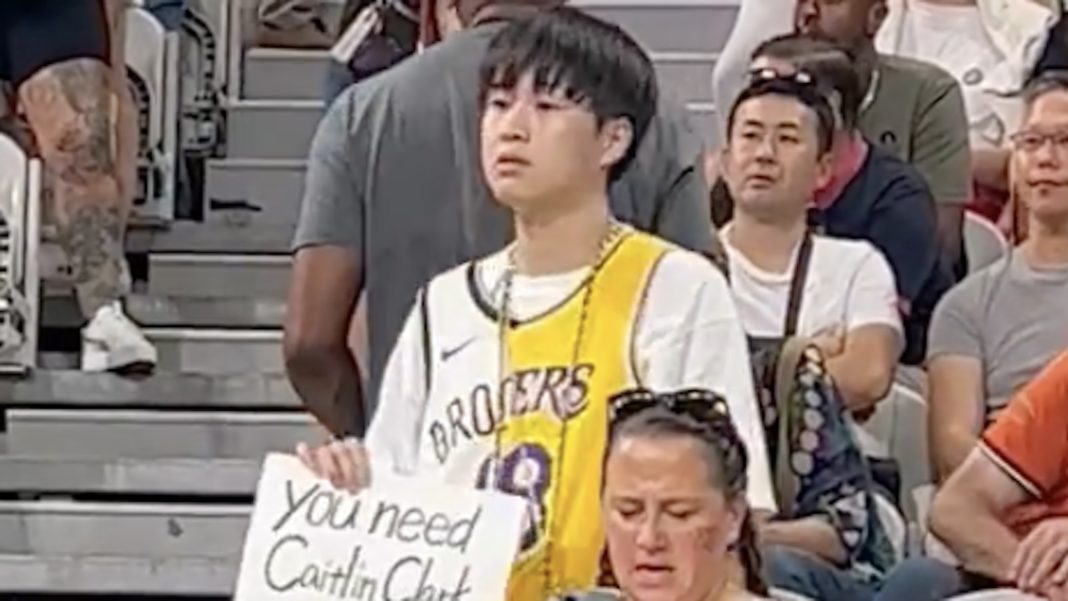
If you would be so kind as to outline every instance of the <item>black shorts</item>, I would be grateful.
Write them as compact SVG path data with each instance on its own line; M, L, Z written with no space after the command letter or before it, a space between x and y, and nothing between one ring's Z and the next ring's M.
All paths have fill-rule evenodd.
M0 79L16 87L43 68L63 61L82 58L94 58L107 63L109 55L108 25L103 0L0 0Z

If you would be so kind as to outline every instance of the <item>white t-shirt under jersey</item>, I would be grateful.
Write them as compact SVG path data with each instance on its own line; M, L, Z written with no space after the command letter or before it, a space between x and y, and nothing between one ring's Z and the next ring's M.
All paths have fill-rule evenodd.
M664 391L695 387L715 390L727 398L733 419L750 454L748 499L754 508L775 511L775 503L763 431L756 403L744 332L724 276L705 258L685 250L670 250L657 266L650 280L647 299L636 329L636 363L642 371L643 386ZM376 464L386 464L403 473L417 470L419 450L419 426L426 411L427 398L421 316L417 307L410 312L384 374L379 403L365 443ZM588 269L565 274L533 277L516 275L513 281L510 314L521 319L539 314L566 299L588 273ZM505 253L499 253L479 262L475 275L480 289L499 306L500 285L507 266ZM446 310L436 309L436 314L464 314ZM486 370L498 370L498 364L488 364Z
M903 341L895 281L889 264L880 252L867 241L814 236L811 259L801 304L798 326L798 335L811 336L842 326L847 331L869 325L888 325L898 333L900 345ZM784 273L773 273L758 268L729 242L729 229L725 228L722 237L729 257L731 285L746 333L755 337L780 337L783 332L791 281L796 260L796 250L790 262L791 267Z

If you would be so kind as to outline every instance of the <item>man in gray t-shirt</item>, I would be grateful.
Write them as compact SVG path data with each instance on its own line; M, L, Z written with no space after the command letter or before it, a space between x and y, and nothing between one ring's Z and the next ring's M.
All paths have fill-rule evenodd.
M490 41L505 19L520 17L525 4L561 4L560 0L482 0L458 2L458 18L471 27L341 94L324 117L311 147L301 215L294 243L295 255L286 327L285 349L288 375L301 397L323 425L335 435L362 433L386 360L419 287L439 272L501 248L511 237L510 216L491 200L479 167L479 64ZM701 170L702 144L681 113L661 107L630 166L611 189L612 208L618 218L696 251L709 252L713 247L706 187ZM346 334L357 297L366 288L369 349L369 392L362 396L355 364L346 347Z
M1020 249L1008 257L970 276L945 296L936 311L931 325L928 354L931 394L931 434L933 463L940 475L945 478L963 459L983 428L992 421L1018 389L1029 382L1053 358L1068 346L1068 266L1035 269Z

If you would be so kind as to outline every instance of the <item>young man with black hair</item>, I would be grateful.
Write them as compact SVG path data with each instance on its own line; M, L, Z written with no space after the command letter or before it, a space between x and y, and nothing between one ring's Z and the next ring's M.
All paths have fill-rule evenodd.
M562 0L443 0L446 15L468 27L381 74L344 91L321 121L310 151L302 209L294 242L295 255L288 303L284 345L288 375L299 395L324 426L336 434L362 433L378 390L388 353L402 327L405 311L428 278L464 262L500 249L513 235L510 215L495 204L480 169L478 151L479 65L491 38L512 19L544 7L562 4ZM621 220L699 252L707 252L714 243L708 225L707 191L701 168L701 143L680 112L661 104L634 158L610 187L611 213ZM361 390L361 378L345 340L356 302L366 292L369 359L366 396Z
M676 389L694 387L714 390L725 397L752 454L749 495L754 508L775 511L744 335L724 278L708 259L620 223L612 214L607 189L626 174L652 121L657 101L656 76L649 58L622 30L567 7L513 22L493 38L480 72L481 162L493 199L512 213L516 239L503 250L440 274L422 289L408 317L383 378L380 406L363 443L349 440L297 451L312 470L339 485L357 489L368 482L370 465L459 485L495 488L525 498L529 503L508 600L537 601L597 584L603 538L599 494L610 397L625 388Z

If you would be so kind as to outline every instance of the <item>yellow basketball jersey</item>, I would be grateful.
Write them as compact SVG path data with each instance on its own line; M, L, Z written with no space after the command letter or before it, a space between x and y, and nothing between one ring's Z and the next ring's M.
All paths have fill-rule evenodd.
M600 514L601 471L608 424L608 399L616 393L637 383L633 345L638 318L656 262L672 247L658 238L633 231L617 242L592 282L588 300L583 287L552 311L511 327L507 335L507 367L502 396L509 417L498 435L499 462L494 479L501 490L526 497L531 502L521 548L509 586L508 601L545 601L549 595L589 587L597 581L604 536ZM584 311L586 318L576 361L574 353Z

